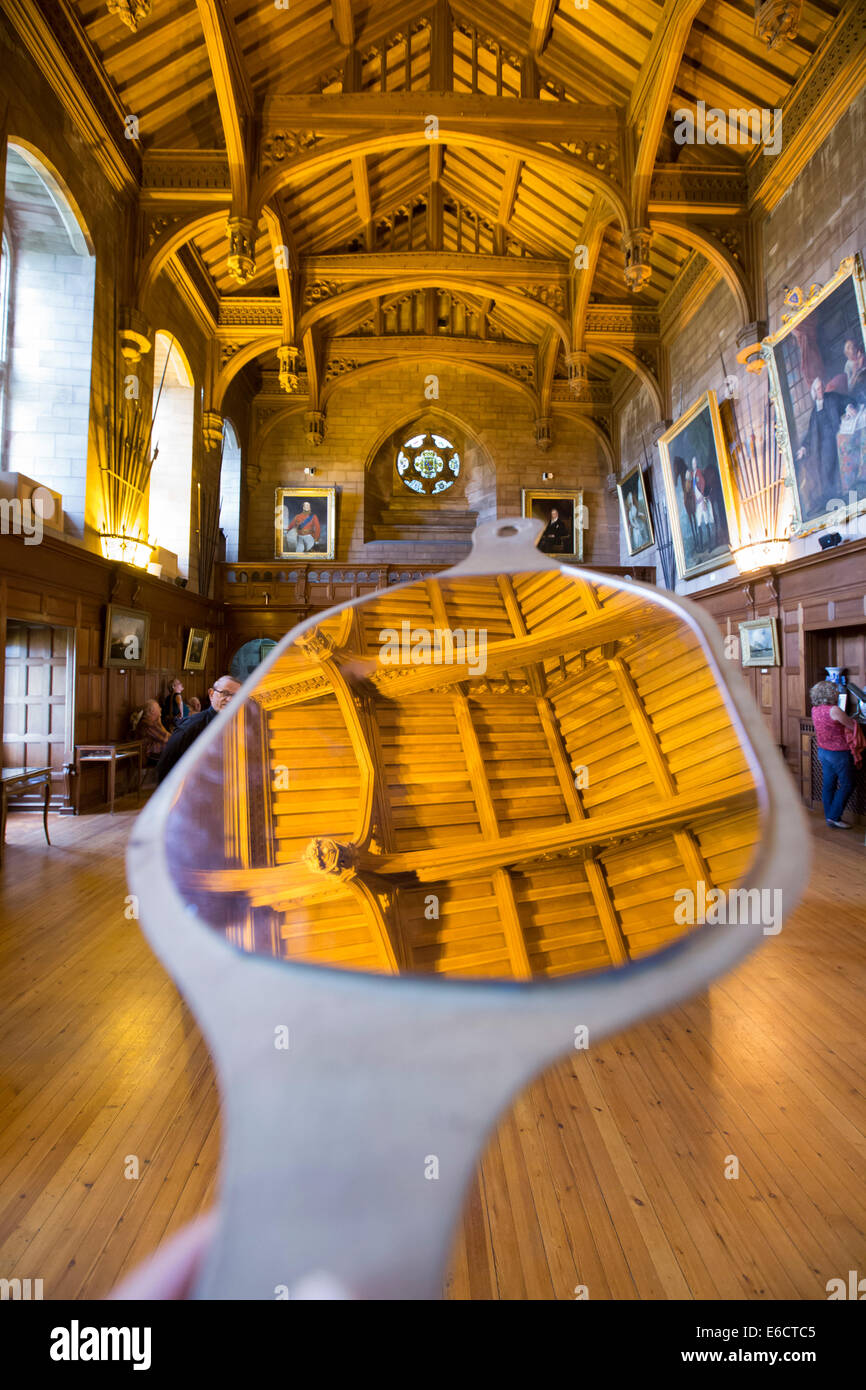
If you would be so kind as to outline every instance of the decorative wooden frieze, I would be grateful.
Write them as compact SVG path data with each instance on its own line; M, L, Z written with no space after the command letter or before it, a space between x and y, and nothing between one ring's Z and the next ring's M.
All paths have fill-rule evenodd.
M718 205L740 207L745 211L748 197L747 181L744 174L738 170L718 169L684 168L677 166L657 167L652 178L650 197L650 204L665 203L676 209L677 204L684 204L713 207Z
M364 365L360 359L335 356L328 361L325 373L326 381L334 380L348 374Z
M585 321L585 332L629 335L657 336L659 332L659 318L656 311L628 305L617 305L591 304L587 306Z
M619 152L615 142L600 140L574 140L560 143L559 148L589 165L600 173L616 178L619 170Z
M146 191L160 190L167 191L175 190L222 191L228 194L230 190L230 179L228 162L223 151L171 151L152 151L144 157L142 164L142 189Z
M182 221L182 214L175 215L167 214L161 212L146 219L145 224L145 241L149 250L165 232Z
M518 286L519 292L526 297L543 304L559 313L563 313L565 309L565 296L563 290L559 285L541 284Z
M625 258L624 279L631 292L639 292L649 283L652 273L650 259L652 236L651 230L644 228L628 229L622 239L622 248Z
M341 293L343 287L341 283L334 281L316 280L305 286L304 297L305 307L311 307L325 300L332 298Z
M320 137L313 131L276 130L268 133L262 143L260 158L260 172L264 173L300 154L304 153L319 143Z
M579 398L574 394L570 381L564 380L554 380L551 399L558 403L577 403L583 406L610 408L612 400L611 388L605 383L588 381L582 388L582 394Z
M251 296L249 297L225 297L220 300L219 317L219 327L276 328L280 328L282 320L279 300L274 297Z

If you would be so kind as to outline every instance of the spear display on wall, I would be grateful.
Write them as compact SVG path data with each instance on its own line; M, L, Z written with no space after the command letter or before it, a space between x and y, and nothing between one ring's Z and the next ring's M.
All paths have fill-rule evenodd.
M201 482L197 484L197 524L199 555L199 590L203 595L208 596L216 556L219 534L219 522L222 505L219 489L221 484L218 480L215 488L202 490ZM219 479L222 478L223 457L225 441L224 431L220 443L220 458Z
M642 439L646 471L650 484L650 506L654 531L665 587L670 590L674 589L676 581L676 567L673 542L668 512L661 489L657 487L643 432Z
M775 548L787 542L787 525L784 515L786 504L784 469L775 427L774 407L768 389L763 406L763 417L757 430L753 419L751 401L748 402L748 436L743 438L738 413L734 413L736 439L731 448L734 478L738 499L739 521L739 536L735 556L741 568L752 569L773 561Z
M158 448L151 453L152 435L174 339L170 341L150 422L145 435L144 419L138 394L127 397L118 405L117 385L119 376L117 353L118 323L115 291L114 324L113 378L110 403L104 409L105 460L100 466L104 519L103 548L110 557L133 563L141 553L152 554L152 549L141 535L144 501L153 466L158 455Z

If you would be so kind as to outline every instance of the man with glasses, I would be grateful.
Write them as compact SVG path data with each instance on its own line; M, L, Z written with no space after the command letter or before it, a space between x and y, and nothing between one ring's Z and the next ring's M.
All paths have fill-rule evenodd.
M228 707L233 697L240 688L240 683L229 676L225 675L220 677L208 691L210 707L203 711L191 715L180 724L166 744L156 768L156 782L160 784L195 740L218 714Z

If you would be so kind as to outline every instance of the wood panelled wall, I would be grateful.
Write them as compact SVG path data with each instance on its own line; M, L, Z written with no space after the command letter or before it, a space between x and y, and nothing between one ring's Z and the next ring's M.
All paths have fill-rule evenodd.
M808 687L823 676L826 664L847 665L852 678L860 684L866 673L861 667L866 651L866 540L861 538L824 553L817 551L772 571L760 571L752 576L743 576L690 597L714 616L723 633L737 637L739 623L771 614L779 620L782 665L776 668L743 670L746 680L774 738L796 777L799 760L799 719L809 714Z
M129 738L129 715L148 698L163 698L171 677L181 674L187 695L197 693L202 700L217 674L221 651L222 606L150 576L106 561L93 553L46 536L40 545L28 546L17 536L0 537L0 665L5 661L7 623L12 619L70 629L74 632L75 668L75 743L86 743ZM108 669L102 665L106 610L109 603L148 612L151 616L147 664L141 671ZM183 674L182 665L189 627L207 627L213 635L205 672Z

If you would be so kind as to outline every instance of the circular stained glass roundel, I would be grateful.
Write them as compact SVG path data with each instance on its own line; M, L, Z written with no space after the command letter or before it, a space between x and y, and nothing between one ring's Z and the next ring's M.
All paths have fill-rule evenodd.
M461 466L460 456L454 445L447 439L435 433L418 434L404 443L397 456L396 466L399 477L409 490L423 495L434 496L448 491L458 479Z

